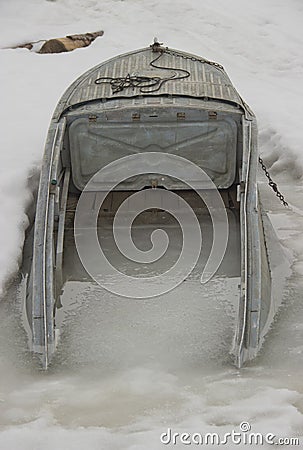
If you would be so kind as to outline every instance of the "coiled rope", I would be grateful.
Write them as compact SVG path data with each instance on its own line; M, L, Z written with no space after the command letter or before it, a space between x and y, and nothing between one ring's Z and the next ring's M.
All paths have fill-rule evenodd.
M101 77L95 80L95 84L99 84L108 83L111 87L114 94L122 91L127 88L138 88L141 93L157 92L161 88L163 84L170 80L178 80L190 77L190 72L184 69L156 65L155 63L161 58L165 51L160 51L158 56L149 63L150 66L154 68L175 71L172 75L168 77L162 78L158 76L148 76L130 75L129 73L124 77Z

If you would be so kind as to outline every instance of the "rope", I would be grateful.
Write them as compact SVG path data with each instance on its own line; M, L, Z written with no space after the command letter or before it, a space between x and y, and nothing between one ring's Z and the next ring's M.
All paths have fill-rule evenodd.
M162 79L159 77L137 76L132 76L128 73L125 77L101 77L95 80L95 84L100 84L107 83L111 85L112 90L113 94L120 92L129 87L134 88L139 88L141 93L148 92L153 92L161 88L159 85ZM154 87L152 86L156 86L156 89L152 90L147 90L143 88ZM165 81L164 79L161 84Z
M130 75L129 73L124 77L101 77L95 80L95 84L109 83L111 87L114 94L120 92L129 87L134 88L139 88L141 93L147 93L159 91L163 84L170 80L178 80L190 77L190 72L184 69L171 67L167 66L160 66L155 64L162 56L166 52L163 50L161 50L159 55L149 63L151 67L164 70L169 70L177 72L168 77L164 78L157 76L152 77L146 76Z

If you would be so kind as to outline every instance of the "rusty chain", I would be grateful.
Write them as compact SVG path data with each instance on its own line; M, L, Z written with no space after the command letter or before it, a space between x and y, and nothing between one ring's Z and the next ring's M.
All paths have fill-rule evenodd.
M162 49L162 52L172 56L178 57L183 59L188 60L195 62L199 62L205 64L211 65L224 70L223 66L218 63L206 59L200 58L193 56L184 54L180 52L180 53L176 51L173 51L166 47L167 48Z
M269 186L272 188L276 195L279 199L283 205L283 206L287 207L289 206L285 199L284 195L280 192L277 185L273 180L270 175L261 157L259 157L259 162L264 172L266 177L267 177Z

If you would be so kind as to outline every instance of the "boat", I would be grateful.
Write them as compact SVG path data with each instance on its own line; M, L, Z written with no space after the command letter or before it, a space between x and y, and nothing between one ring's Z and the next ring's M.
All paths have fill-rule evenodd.
M93 257L91 266L85 255L94 251L96 233L92 233L87 241L81 241L81 228L107 232L105 227L99 226L100 216L110 224L118 212L127 225L131 226L137 206L131 203L130 196L144 192L145 198L142 207L141 223L155 227L171 225L172 216L178 217L178 207L184 220L189 218L185 203L189 204L198 222L206 226L206 254L202 258L204 269L204 289L211 291L208 271L223 271L225 277L230 277L238 300L237 305L233 345L230 351L237 367L254 358L258 353L281 302L277 280L281 278L281 250L269 217L262 204L256 180L258 161L257 126L255 115L238 93L221 65L198 56L165 47L156 40L151 46L117 56L98 65L82 75L68 88L58 103L50 123L45 148L38 192L32 242L27 247L30 262L26 275L26 312L31 334L31 350L38 357L44 370L48 368L57 346L59 330L56 320L57 312L62 306L62 295L69 279L86 280L100 275L106 288L120 296L129 286L111 280L108 284L106 264L99 266ZM147 283L153 295L158 295L157 288L145 276L143 286L139 278L137 288L143 298ZM172 288L175 280L172 276L164 287ZM217 224L213 217L214 211L220 209ZM195 168L203 172L200 183ZM207 260L211 254L214 260L213 267ZM193 254L197 245L188 243ZM114 163L123 159L122 169ZM145 265L145 275L150 275L148 270ZM165 207L166 196L171 194ZM218 205L212 209L212 201ZM86 253L85 245L91 248ZM94 266L99 268L94 275Z

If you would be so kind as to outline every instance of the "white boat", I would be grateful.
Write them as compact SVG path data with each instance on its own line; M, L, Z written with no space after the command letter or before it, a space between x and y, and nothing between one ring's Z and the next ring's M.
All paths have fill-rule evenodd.
M156 42L151 46L118 56L100 64L79 77L67 90L59 101L50 124L44 155L38 195L31 253L32 259L27 278L27 315L31 330L32 351L39 355L43 369L47 368L55 351L57 339L56 315L66 283L71 279L84 280L90 279L76 251L73 222L81 194L86 191L87 208L93 209L99 194L108 190L111 183L110 177L97 180L87 188L92 178L107 165L125 157L136 155L140 169L136 176L130 176L113 188L102 205L99 216L110 224L122 202L134 193L150 189L157 192L159 202L165 202L166 192L172 192L187 202L206 231L205 247L198 261L198 272L202 273L212 250L211 242L214 238L213 219L209 213L209 204L200 197L209 192L209 184L192 179L192 174L184 172L187 166L182 167L182 157L202 169L218 192L229 227L222 264L215 263L219 274L232 282L232 288L238 297L234 345L231 350L237 367L256 356L281 301L274 283L282 261L278 242L268 216L262 207L256 182L258 158L256 117L239 95L221 65L182 51L169 49ZM152 229L172 226L172 217L147 203L138 223L147 225ZM161 173L165 154L179 160L179 177ZM99 237L107 239L108 228L97 223ZM202 296L213 290L215 285L210 281L202 286ZM143 154L152 154L154 159L150 160ZM200 277L193 278L200 286ZM225 244L223 229L222 247Z

